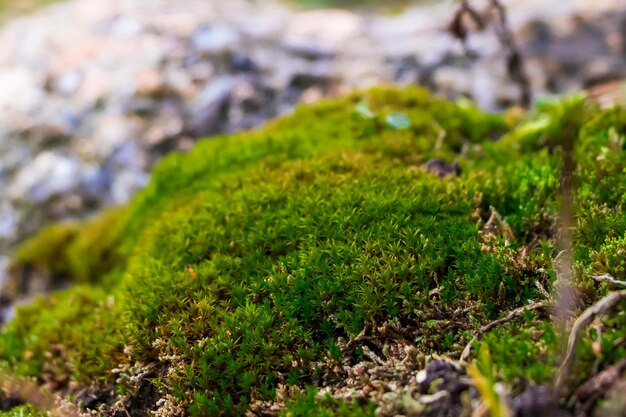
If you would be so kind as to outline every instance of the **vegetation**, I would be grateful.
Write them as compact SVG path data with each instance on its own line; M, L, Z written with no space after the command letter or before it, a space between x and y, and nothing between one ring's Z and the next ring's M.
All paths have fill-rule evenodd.
M9 411L3 412L0 411L0 417L26 417L28 416L33 417L42 417L46 416L46 414L38 410L34 407L29 405L23 405L11 408Z
M56 225L19 248L12 267L16 275L29 266L75 279L76 285L23 307L0 334L0 356L15 373L39 378L62 392L71 385L115 387L126 406L152 408L162 398L194 415L242 415L253 402L276 400L278 384L306 391L287 401L287 415L372 414L370 408L317 399L308 386L322 384L323 362L355 360L341 342L389 322L412 330L404 335L422 354L458 355L477 329L513 309L551 296L554 281L560 159L560 121L572 102L543 103L533 114L484 115L464 101L454 104L432 97L420 89L378 89L297 109L293 115L272 122L255 131L200 142L191 153L170 155L157 166L150 184L130 205L92 219L84 225ZM625 111L588 108L576 147L577 227L575 232L576 286L589 304L609 289L588 277L592 273L607 273L623 279L626 226L622 210L626 193L624 140ZM484 343L500 373L496 376L518 387L522 376L541 384L552 378L561 340L546 315L530 313L485 335ZM592 331L582 345L574 378L585 379L594 361L607 365L624 356L622 314L604 321L601 353L591 350ZM428 167L446 164L457 161L462 174L441 176Z

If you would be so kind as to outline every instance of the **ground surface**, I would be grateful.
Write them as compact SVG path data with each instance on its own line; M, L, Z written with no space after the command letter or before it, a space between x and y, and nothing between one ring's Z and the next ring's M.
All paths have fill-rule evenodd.
M17 250L11 269L16 287L30 280L72 279L76 285L23 307L1 333L0 354L7 373L34 377L39 385L103 415L277 415L469 415L489 398L499 398L520 415L554 415L561 409L596 415L618 415L621 367L615 367L625 355L622 311L599 319L576 346L576 360L561 394L549 391L564 349L564 333L553 325L553 308L536 308L490 330L470 351L471 368L455 359L481 327L517 309L540 301L552 306L561 261L558 226L560 169L567 142L574 139L575 221L572 276L577 300L566 315L572 317L615 287L589 278L593 274L608 274L623 280L626 225L622 211L626 192L624 138L626 115L619 109L602 111L579 98L544 103L531 115L512 111L502 116L483 114L467 103L451 104L419 90L380 89L297 109L294 114L247 133L200 142L188 155L173 154L157 165L150 183L130 204L81 224L65 223L47 229ZM576 389L602 370L616 374L599 389ZM493 388L498 380L507 392Z

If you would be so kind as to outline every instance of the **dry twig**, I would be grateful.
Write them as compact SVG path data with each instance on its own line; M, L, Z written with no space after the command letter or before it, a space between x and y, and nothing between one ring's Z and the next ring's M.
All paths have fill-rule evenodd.
M558 372L555 384L556 391L562 393L566 388L567 379L570 373L575 357L575 348L577 343L580 339L585 329L598 317L606 314L612 309L621 301L626 300L626 290L612 292L600 300L583 312L574 323L568 340L566 354L564 359Z
M614 385L619 379L626 369L626 358L600 372L577 388L575 395L579 404L576 407L576 416L585 416L589 415L592 408L597 399L605 395Z
M516 43L509 24L506 9L499 0L491 0L488 12L494 13L497 21L494 26L498 39L506 56L506 66L509 77L519 86L521 95L520 102L523 107L529 107L532 99L531 86L526 72L524 59ZM459 6L449 27L450 33L466 45L467 36L470 30L467 25L468 19L476 26L478 31L484 30L486 26L486 19L471 5L469 0L461 0Z
M597 281L607 281L611 283L619 286L626 287L626 281L623 281L617 280L611 276L606 274L603 275L593 276L590 277Z
M50 393L43 389L34 381L29 379L17 376L5 371L0 371L0 390L6 395L12 395L26 403L31 404L40 410L45 411L52 417L83 417L84 415L76 406L64 400L57 394Z
M474 336L464 349L460 357L460 361L465 361L469 358L472 346L477 341L487 332L498 325L508 322L528 311L545 309L551 306L551 304L542 302L538 302L523 306L512 311L504 317L494 321L481 328Z

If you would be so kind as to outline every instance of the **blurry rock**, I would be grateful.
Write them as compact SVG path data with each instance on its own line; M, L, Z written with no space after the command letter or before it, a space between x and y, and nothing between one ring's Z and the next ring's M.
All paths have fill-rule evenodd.
M285 46L288 51L294 54L309 60L326 59L330 59L336 56L337 50L331 46L320 43L309 43L304 41L300 42L293 41L290 43L286 43Z
M434 360L427 364L425 369L419 372L416 377L418 392L424 395L420 399L424 404L428 404L428 416L438 417L462 415L463 410L462 401L462 395L468 391L473 389L471 385L471 380L466 376L465 371L457 366L456 364L446 360Z
M321 88L315 87L310 87L301 94L300 98L300 102L310 104L314 103L322 99L325 96Z
M434 84L448 94L453 93L457 95L468 94L471 92L472 86L472 82L471 75L467 69L448 66L450 67L444 67L438 68L434 74L433 79Z
M191 80L195 82L204 82L214 75L215 71L214 66L210 62L206 61L200 61L188 67L187 72Z
M497 60L490 60L484 59L474 65L471 71L471 87L469 96L471 96L481 108L493 111L512 106L519 102L521 94L519 86L511 82L502 63Z
M160 98L143 97L139 96L137 97L133 96L126 100L123 107L123 112L127 115L135 115L144 118L149 118L154 117L158 113L159 109L159 104Z
M77 92L77 99L84 104L94 104L104 97L108 96L112 88L110 76L107 76L106 71L101 68L89 68L87 72L84 74L84 78L80 88Z
M63 74L57 77L53 81L53 85L54 91L64 96L70 96L76 93L80 87L83 81L83 75L81 71L74 70Z
M94 125L91 129L91 136L90 140L86 140L81 143L77 144L77 149L83 158L100 161L104 160L126 141L130 140L135 137L136 127L136 121L130 118L121 116L109 115L105 114L93 120Z
M511 406L513 417L565 417L568 415L560 409L558 397L548 388L543 386L531 386L518 396L513 399Z
M140 20L132 16L128 16L120 15L113 19L109 24L107 28L113 35L126 38L130 38L137 35L141 33L143 28L143 25Z
M31 158L31 152L28 146L22 142L18 143L12 141L6 140L2 143L7 145L7 149L0 148L0 186L4 181L8 181L10 176L23 165L23 163Z
M249 129L257 126L264 121L277 115L277 109L275 104L277 100L277 94L273 89L269 88L261 83L255 82L255 78L244 76L239 76L236 80L230 98L230 104L228 108L228 123L225 131L234 132L242 129Z
M112 183L111 196L111 203L117 205L126 203L135 193L144 187L148 182L149 178L148 174L142 171L134 171L128 170L115 175Z
M428 393L432 389L431 384L436 381L440 380L442 382L435 389L446 389L440 385L442 384L447 385L449 382L454 384L460 375L464 375L464 372L456 365L450 361L442 360L434 360L429 362L425 369L418 374L417 379L420 388L420 392L424 394Z
M550 26L547 22L540 20L534 20L521 29L520 35L526 40L522 46L526 55L541 55L543 56L547 55L551 44L554 40L554 35Z
M221 116L225 113L231 93L235 83L233 77L229 75L224 75L208 82L205 86L199 93L197 97L191 104L189 109L190 113L190 131L199 136L216 131L219 125L223 120Z
M6 283L7 279L7 269L9 264L9 260L8 256L0 255L0 286L2 286Z
M175 108L171 107L166 107L160 111L159 115L153 123L151 123L146 132L142 135L143 137L142 143L146 144L149 147L154 147L162 143L168 139L173 138L183 133L184 123L182 115L177 112Z
M29 201L36 204L41 203L56 195L60 195L75 190L80 183L80 166L78 162L75 158L63 156L59 154L49 151L44 151L37 156L34 160L22 169L13 183L9 186L8 195L12 200L20 201Z
M409 84L418 83L420 73L422 72L416 56L412 55L403 55L405 56L391 57L387 59L394 72L394 80L400 84Z
M112 170L142 170L147 168L146 156L139 147L137 143L133 141L126 141L114 150L104 163L104 166Z
M19 219L19 215L17 211L10 205L6 202L0 202L0 239L9 239L14 236L17 230ZM0 262L0 286L2 281L1 279L2 275L2 265Z
M190 100L195 95L197 88L193 83L192 76L185 69L175 66L171 66L162 70L164 81L164 85L161 91L161 96L167 96L167 98L178 97L184 100Z
M96 201L102 204L107 201L102 201L107 194L112 182L111 173L107 166L101 167L95 164L86 164L81 167L81 193L87 200Z
M69 106L65 106L60 102L55 99L49 98L46 104L34 116L27 118L28 122L24 125L19 133L20 138L26 142L32 148L37 149L57 147L61 147L67 145L72 139L76 133L80 122L79 115L75 114Z
M232 50L240 40L240 35L234 30L228 26L216 24L217 25L208 25L200 27L192 36L191 40L193 48L200 53L214 54L226 52Z
M602 82L590 84L586 86L590 96L603 107L606 108L618 105L624 106L626 103L626 81L622 78L611 80L607 80Z
M15 67L17 68L8 68L4 69L0 68L0 91L3 91L0 95L0 109L5 108L10 108L21 112L28 113L34 112L37 107L42 104L45 94L43 90L37 87L38 83L37 77L30 71L25 68Z
M286 48L297 54L312 59L331 57L337 53L340 47L358 36L363 29L363 22L360 16L352 12L344 10L322 9L312 11L297 13L292 18L284 36L284 44Z
M161 72L155 68L146 68L139 71L136 76L135 93L139 96L153 96L163 92L164 90L164 84Z
M319 71L297 72L293 74L291 79L289 83L289 87L299 90L305 90L312 87L317 86L324 87L328 86L331 81L331 75L323 70Z
M231 59L231 67L232 71L239 73L244 73L257 72L259 69L257 65L254 61L249 55L242 53L235 53Z

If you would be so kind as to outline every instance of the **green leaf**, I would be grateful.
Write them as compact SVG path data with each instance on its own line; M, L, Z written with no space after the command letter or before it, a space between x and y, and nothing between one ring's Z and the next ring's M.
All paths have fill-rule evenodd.
M399 113L390 113L385 119L386 124L391 127L398 130L403 130L407 129L411 127L411 121L405 114Z
M369 104L365 100L361 100L355 107L355 113L361 117L365 119L372 119L376 117L376 114L369 108Z

